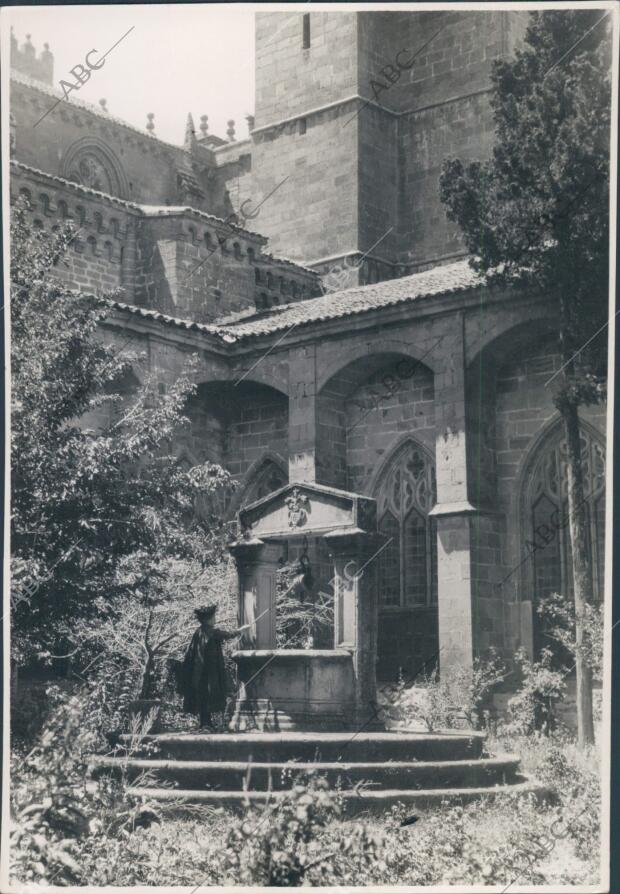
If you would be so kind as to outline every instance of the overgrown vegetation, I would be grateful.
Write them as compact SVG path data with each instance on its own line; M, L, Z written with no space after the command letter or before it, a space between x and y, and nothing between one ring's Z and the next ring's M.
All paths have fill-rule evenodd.
M576 637L574 603L558 593L553 593L544 599L540 600L537 609L539 616L545 621L548 635L571 659L570 668L574 667L577 653L581 654L583 660L591 669L593 680L602 682L604 633L604 603L585 604L583 619L583 635L579 644Z
M329 635L333 630L334 616L333 599L330 595L316 590L309 564L302 558L290 564L284 565L278 569L276 583L276 643L279 648L318 648L322 642L329 641Z
M596 751L582 752L564 733L517 735L502 729L490 748L520 752L525 770L546 785L550 798L540 802L535 795L503 795L461 806L446 803L433 809L414 811L400 804L382 816L347 819L343 814L343 798L317 774L298 774L293 763L286 772L291 791L261 807L248 806L240 817L221 809L205 809L193 816L174 817L142 799L126 796L127 775L90 777L86 757L99 741L96 691L71 697L56 694L56 710L31 754L14 756L12 806L13 878L23 883L111 885L273 885L277 886L483 884L595 884L599 872L600 796L599 771ZM140 728L134 730L134 748L143 750ZM148 776L131 786L149 784Z
M485 721L489 716L492 696L504 679L505 665L495 650L491 649L484 658L476 658L471 669L459 666L441 674L435 669L413 685L408 684L401 675L397 684L387 690L383 699L382 714L389 723L398 726L421 726L431 732L441 729L464 727L479 730L488 725Z
M222 502L233 482L222 468L209 462L187 469L170 451L171 436L189 423L183 409L193 391L191 365L175 382L161 383L150 377L140 383L140 357L130 339L120 344L103 343L100 329L111 312L108 300L69 290L54 274L75 232L69 223L55 233L30 228L25 201L20 199L12 209L11 253L12 495L12 658L22 665L73 652L83 639L74 640L75 620L115 623L131 604L147 609L161 602L169 566L160 556L205 567L221 559L223 543ZM193 509L200 498L201 514Z
M380 854L385 845L384 836L368 829L367 824L344 827L333 824L343 811L337 792L332 791L326 780L311 772L297 776L289 793L261 808L247 807L242 818L234 821L227 835L225 865L230 878L240 884L290 887L309 884L314 885L355 884L365 871L381 862ZM321 834L329 828L329 845ZM292 777L294 770L293 764L287 776Z

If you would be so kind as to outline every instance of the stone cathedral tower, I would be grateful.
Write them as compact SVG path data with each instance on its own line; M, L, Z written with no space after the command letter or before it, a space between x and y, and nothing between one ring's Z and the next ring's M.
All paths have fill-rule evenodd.
M443 12L366 12L259 13L256 17L256 110L252 141L252 194L265 196L287 177L261 209L261 228L275 250L321 271L344 257L358 260L368 252L358 271L362 283L385 280L453 259L462 252L455 228L449 225L439 201L437 181L444 156L484 157L490 150L494 128L489 103L490 74L493 60L509 55L524 31L525 15L506 11L492 16L463 10Z

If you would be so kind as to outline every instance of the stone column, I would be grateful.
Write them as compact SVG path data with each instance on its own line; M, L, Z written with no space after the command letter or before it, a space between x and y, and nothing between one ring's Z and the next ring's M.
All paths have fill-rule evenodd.
M334 645L336 649L346 649L351 651L353 658L355 717L351 719L356 726L370 728L369 720L375 716L377 636L378 613L376 571L377 565L374 556L380 548L383 539L379 535L360 533L332 533L324 535L332 556L334 565Z
M317 482L316 458L317 434L316 407L316 348L314 344L292 349L289 354L289 482Z
M449 341L449 348L444 357L444 366L435 373L437 503L430 514L436 518L438 545L438 584L439 660L442 670L457 665L471 666L475 655L476 626L477 622L472 577L472 519L476 511L468 498L467 435L465 384L465 364L462 321L459 321L461 336Z
M276 577L277 559L280 554L280 549L277 544L267 544L259 540L250 540L246 542L241 541L231 546L230 550L234 557L237 568L239 588L239 616L242 624L251 623L250 631L243 636L242 647L248 649L271 649L276 647Z

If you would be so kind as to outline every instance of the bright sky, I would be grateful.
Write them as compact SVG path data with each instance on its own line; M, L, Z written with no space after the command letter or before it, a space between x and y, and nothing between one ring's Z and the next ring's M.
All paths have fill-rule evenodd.
M84 57L92 48L99 52L90 57L93 62L106 52L133 26L132 30L108 56L103 67L93 72L90 80L71 96L98 105L99 98L105 98L110 113L138 127L145 128L148 112L154 112L155 135L179 146L183 141L187 113L191 111L198 132L202 113L209 115L209 132L225 138L228 119L235 119L237 139L247 137L246 114L254 113L254 12L246 7L229 4L222 6L208 3L203 5L164 5L17 7L7 10L20 48L29 33L38 55L47 41L54 56L54 84L57 88L61 79L74 83L75 79L68 72L77 64L85 65Z

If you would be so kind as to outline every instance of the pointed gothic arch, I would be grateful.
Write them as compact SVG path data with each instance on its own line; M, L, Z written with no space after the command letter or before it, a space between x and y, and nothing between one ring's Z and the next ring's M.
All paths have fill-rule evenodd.
M569 599L573 590L567 504L566 445L561 418L555 418L541 433L528 452L520 476L519 500L520 532L520 553L522 564L522 586L523 598L532 600L534 604L555 592ZM593 598L602 601L604 586L605 496L605 440L598 431L584 420L580 420L588 548L590 553Z
M245 483L236 501L235 510L248 505L285 485L288 481L288 473L283 459L277 454L271 452L264 455L249 467L245 477Z
M437 544L435 520L429 513L436 501L435 461L431 452L413 438L408 437L397 445L383 463L374 481L373 494L377 501L378 529L389 538L389 544L380 555L378 572L379 590L379 604L381 609L422 608L433 606L437 601Z
M69 146L63 156L61 164L61 174L64 178L95 190L124 199L128 197L129 191L128 182L121 164L116 155L104 141L97 137L89 136L79 139Z

